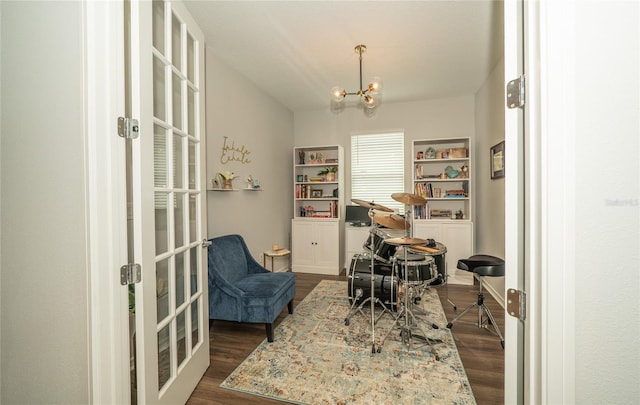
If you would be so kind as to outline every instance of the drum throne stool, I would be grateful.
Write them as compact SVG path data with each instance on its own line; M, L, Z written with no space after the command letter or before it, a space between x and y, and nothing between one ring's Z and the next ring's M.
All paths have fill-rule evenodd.
M447 328L452 328L453 324L473 308L478 307L478 322L475 324L480 328L488 328L488 322L492 325L497 335L500 339L500 344L504 350L504 339L489 309L484 302L483 285L480 277L497 277L504 276L505 272L505 264L503 259L488 255L474 255L466 259L459 259L456 268L473 273L474 277L479 281L479 288L477 301L469 305L449 323L447 324Z

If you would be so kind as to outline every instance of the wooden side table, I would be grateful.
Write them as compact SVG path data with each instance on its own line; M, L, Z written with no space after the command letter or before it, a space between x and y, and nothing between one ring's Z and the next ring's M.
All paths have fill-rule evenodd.
M271 260L271 271L274 272L274 259L277 257L284 257L288 258L289 262L288 264L287 271L290 271L291 267L290 258L290 254L291 254L290 250L286 248L275 250L268 250L263 252L263 267L267 268L266 267L266 263L268 256Z

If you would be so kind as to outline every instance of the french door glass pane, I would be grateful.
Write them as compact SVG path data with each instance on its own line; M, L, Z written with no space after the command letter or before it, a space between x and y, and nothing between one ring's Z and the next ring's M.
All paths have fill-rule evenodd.
M167 152L167 131L162 127L158 125L154 125L154 186L164 188L168 187L168 175L166 154Z
M174 176L173 181L173 188L184 188L183 179L183 139L180 135L174 134L173 139L173 161L174 165L173 172Z
M164 15L165 17L164 8L164 1L153 0L152 9L152 25L153 47L161 53L164 54L165 52L164 39Z
M182 81L178 75L174 72L172 75L172 82L173 122L174 127L183 130L182 107Z
M168 230L168 226L169 220L167 207L169 206L168 201L169 194L161 192L155 192L155 239L156 255L159 255L168 251L168 245L169 247L168 238L169 235Z
M197 158L196 160L197 152L197 144L189 138L188 143L188 187L191 191L196 189L196 170Z
M190 34L187 34L187 78L191 83L195 83L194 82L195 73L194 75L195 62L195 42L193 38Z
M191 287L190 291L192 296L196 294L199 290L198 279L198 265L199 261L198 254L198 247L192 247L190 250L190 277Z
M167 258L156 263L156 282L157 304L157 320L159 324L169 313L169 261Z
M153 62L153 113L155 117L163 121L166 121L166 105L165 101L166 81L165 65L159 58L154 55Z
M189 242L192 243L196 241L198 237L197 236L197 195L193 194L189 194Z
M195 135L195 94L194 89L188 86L187 89L187 133L190 135Z
M174 210L174 234L175 248L177 249L185 245L184 236L184 226L185 222L184 211L184 199L185 195L182 193L175 193Z
M176 254L175 259L175 307L177 308L185 302L185 263L185 252L183 253Z
M195 347L200 340L199 335L200 337L199 330L199 313L198 308L199 308L198 304L200 300L199 298L197 301L192 302L191 307L191 318L192 340L192 348Z
M170 329L168 324L158 332L158 379L159 387L161 390L170 378L172 373L171 366L171 359L172 355L171 350L172 346L170 343Z
M178 18L174 15L172 15L172 27L171 31L172 47L172 63L178 70L182 71L182 52L181 29L181 24Z
M187 350L187 341L186 343L187 335L186 316L184 310L177 315L176 320L178 334L177 345L177 364L179 367L186 358Z

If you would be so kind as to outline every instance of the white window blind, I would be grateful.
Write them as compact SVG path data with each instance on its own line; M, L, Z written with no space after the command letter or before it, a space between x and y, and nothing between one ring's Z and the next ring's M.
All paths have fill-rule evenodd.
M390 194L404 192L404 132L399 132L388 133L351 135L351 198L377 203L402 213L404 209L403 204L392 199Z

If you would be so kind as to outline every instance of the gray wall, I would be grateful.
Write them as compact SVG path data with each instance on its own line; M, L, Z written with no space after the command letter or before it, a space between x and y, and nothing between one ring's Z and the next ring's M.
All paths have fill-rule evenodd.
M477 253L487 254L505 258L505 178L491 180L490 175L490 148L505 139L504 124L505 115L504 86L504 62L502 58L475 96L475 120L476 128L475 155L476 217L474 229L475 235L475 249ZM485 277L483 281L487 289L497 298L500 303L504 303L505 289L504 277Z
M576 117L569 116L568 122L575 124L575 139L563 136L562 141L570 142L573 155L554 157L564 159L568 170L548 174L567 177L566 192L573 196L572 206L562 207L552 195L547 200L550 209L563 209L566 217L575 219L572 227L554 230L558 233L568 232L569 241L574 241L572 252L575 268L565 268L550 275L549 285L555 277L576 281L569 287L569 297L575 294L575 317L571 323L576 329L568 332L576 341L571 347L575 352L575 399L578 404L620 404L637 403L640 396L640 186L640 167L638 158L640 151L640 8L639 2L586 2L576 8L576 56L575 69L565 74L563 85L575 85L575 106L566 106Z
M2 203L0 215L2 233L0 270L1 280L1 402L6 404L45 403L89 404L88 284L85 206L84 160L82 3L78 2L13 2L1 1L1 74L1 189Z
M206 56L207 185L211 189L211 181L218 172L231 171L239 176L234 182L234 188L241 189L246 186L245 179L250 175L259 180L264 191L258 192L241 191L233 192L207 192L208 214L208 238L234 233L242 235L254 257L262 263L262 252L275 244L289 248L290 222L293 212L292 192L293 188L292 171L293 147L293 113L270 97L238 73L230 69L207 50ZM228 147L235 143L235 147L250 152L244 156L250 163L227 159L231 152L223 154L224 136ZM241 155L237 152L235 157L240 159Z

